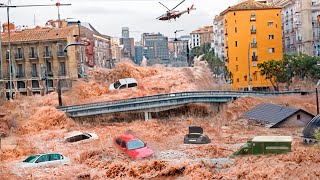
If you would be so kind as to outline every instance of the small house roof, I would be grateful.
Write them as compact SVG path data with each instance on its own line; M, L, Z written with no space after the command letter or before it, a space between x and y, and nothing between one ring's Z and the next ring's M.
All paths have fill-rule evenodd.
M292 142L292 137L290 136L257 136L253 138L252 141L253 142Z
M258 105L246 113L242 115L242 118L253 119L268 124L272 127L279 123L283 121L300 111L302 111L312 117L314 117L313 115L301 109L294 108L289 106L283 106L276 104L268 103L264 103Z

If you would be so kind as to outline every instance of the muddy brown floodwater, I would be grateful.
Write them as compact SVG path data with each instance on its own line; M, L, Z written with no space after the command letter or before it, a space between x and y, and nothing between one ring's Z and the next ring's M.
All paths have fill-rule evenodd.
M81 176L93 179L320 179L320 149L313 146L306 146L301 143L301 137L302 128L282 128L270 129L251 125L249 121L238 118L244 113L259 103L268 102L297 107L315 114L314 96L310 95L304 96L297 95L289 96L252 98L254 97L241 98L226 104L218 111L209 104L195 104L160 114L153 119L145 121L140 117L129 114L109 115L94 121L82 121L70 119L62 112L55 108L58 104L56 92L45 96L21 97L11 102L1 101L0 130L6 137L2 139L0 166L0 179L76 179ZM89 80L76 82L71 90L63 94L63 104L65 105L121 99L163 93L200 90L229 90L230 86L217 79L213 79L209 69L201 62L196 63L196 67L182 68L163 67L159 65L152 67L139 67L127 62L121 62L112 70L90 70ZM250 156L231 157L232 153L249 139L259 135L289 135L294 137L292 152L280 155ZM138 160L132 160L116 149L113 144L114 136L129 132L144 140L155 152L155 156L151 158ZM24 169L17 164L27 157L37 153L60 153L70 158L71 164L62 166ZM183 144L184 135L188 132L189 125L197 125L202 127L212 142L204 145L189 145ZM82 143L65 143L64 138L70 131L93 132L98 135L99 139ZM118 79L132 76L137 79L139 83L137 90L128 89L117 91L109 91L107 86Z

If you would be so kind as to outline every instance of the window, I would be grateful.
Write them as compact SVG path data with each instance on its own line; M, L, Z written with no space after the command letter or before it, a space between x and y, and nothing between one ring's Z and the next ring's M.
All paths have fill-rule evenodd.
M126 148L126 143L123 141L121 141L121 146L122 148Z
M275 51L275 49L273 48L269 48L268 51L270 53L274 53Z
M297 120L300 120L301 118L300 114L297 115Z
M23 65L22 64L18 64L17 73L17 77L23 77Z
M239 78L237 78L237 82L239 83Z
M238 44L236 40L235 42L235 46L236 48Z
M60 56L64 56L64 53L63 49L64 49L63 45L59 44L57 48L57 55Z
M51 64L52 66L51 62L47 62L47 73L52 73L52 67Z
M247 76L244 76L244 81L247 81Z
M235 33L237 33L237 27L235 27Z
M43 156L39 157L35 163L39 163L49 161L49 155L41 155Z
M119 146L121 144L121 140L122 139L118 138L117 137L116 142Z
M128 86L129 88L134 87L138 86L137 85L137 83L132 83L128 84Z
M32 77L37 77L37 64L35 63L33 63L31 69L31 73Z
M35 47L30 47L29 58L37 58L37 51Z
M267 25L271 27L272 25L273 27L273 22L268 22Z
M236 61L238 61L238 57L236 57Z
M66 75L65 66L65 62L60 62L59 65L59 75L61 76L65 76Z
M53 161L62 159L60 154L50 154L50 161Z
M145 144L140 140L135 140L128 142L128 150L137 149L139 149L145 147Z
M236 71L238 71L238 65L236 65Z
M274 35L269 35L269 39L274 39Z

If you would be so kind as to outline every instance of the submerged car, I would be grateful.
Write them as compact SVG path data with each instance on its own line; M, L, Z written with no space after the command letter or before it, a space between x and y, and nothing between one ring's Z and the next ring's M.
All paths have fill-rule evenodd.
M69 158L65 157L64 155L58 154L38 154L36 155L32 155L25 159L23 162L19 163L21 167L27 168L28 167L36 167L49 166L64 165L68 165L70 162Z
M189 128L189 132L184 138L184 144L206 144L211 142L211 141L208 136L203 134L203 129L201 127L195 126L190 126Z
M130 134L125 134L118 137L114 138L114 142L115 146L123 152L130 157L134 159L144 158L152 156L154 153L143 141L136 137Z
M75 131L70 133L69 134L69 135L65 137L65 141L72 143L77 142L84 142L93 140L98 139L98 138L97 134L93 133L84 133L79 131Z
M123 78L125 79L120 79L114 83L110 84L109 86L109 90L119 90L129 88L136 88L138 85L138 83L136 79L132 78Z

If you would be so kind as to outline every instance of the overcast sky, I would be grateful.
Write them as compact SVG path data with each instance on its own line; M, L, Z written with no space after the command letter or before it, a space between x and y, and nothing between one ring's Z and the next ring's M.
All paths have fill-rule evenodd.
M142 33L145 32L159 32L169 37L174 37L174 30L185 30L178 35L188 34L193 30L205 25L212 25L212 21L214 17L229 6L236 4L238 0L187 0L175 10L185 10L193 4L197 10L183 15L175 21L173 19L171 22L155 20L156 18L166 12L166 9L158 3L159 1L166 5L168 8L172 8L178 4L181 0L60 0L61 3L69 3L73 5L60 8L61 18L73 18L85 22L90 22L100 33L116 37L121 37L121 27L129 27L130 31L130 36L135 38L135 41L139 41ZM26 25L30 27L34 27L34 19L37 26L38 25L44 25L49 20L58 18L57 7L30 7L28 8L11 8L10 13L10 20L17 25ZM57 1L47 0L11 0L11 5L34 4L53 4ZM7 21L6 10L2 8L0 11L0 19L1 23ZM0 3L7 3L7 0L0 0Z

